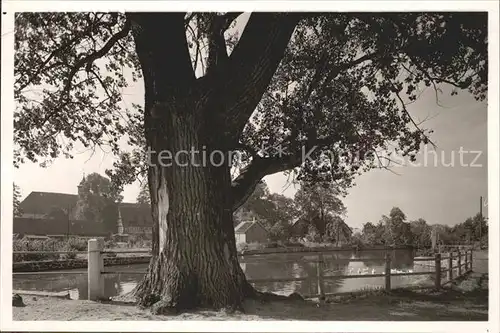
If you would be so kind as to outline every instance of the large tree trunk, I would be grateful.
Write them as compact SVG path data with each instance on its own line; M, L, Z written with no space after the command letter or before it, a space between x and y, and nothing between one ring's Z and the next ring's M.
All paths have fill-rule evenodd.
M238 263L232 217L234 202L228 153L238 141L237 130L245 117L249 117L277 66L296 22L278 15L258 16L251 22L250 36L240 43L240 51L234 50L251 65L242 67L238 57L234 65L239 69L238 83L242 86L225 80L226 74L233 70L229 67L219 67L212 75L209 85L207 80L196 80L191 64L185 34L183 13L127 14L132 23L132 31L145 82L145 133L147 144L150 149L148 176L154 225L153 230L153 257L146 275L134 292L142 306L151 306L157 314L201 307L239 309L245 296L256 295L255 291L246 281L244 273ZM229 107L225 97L230 90L232 97L239 97L247 102L238 106L239 113L233 110L233 127L227 127L227 111ZM263 41L261 49L269 52L270 56L263 57L259 51L255 57L244 50L252 48L250 43ZM248 95L247 76L254 94ZM269 30L268 39L262 39L262 33ZM283 19L286 29L281 28ZM273 52L273 47L282 51ZM253 73L258 68L258 75Z
M158 312L170 308L178 310L204 306L219 308L239 308L243 299L246 282L243 273L238 263L232 216L230 165L227 154L221 155L224 151L223 136L216 132L217 128L207 125L193 113L191 108L181 105L169 105L168 116L162 119L162 127L152 134L151 149L157 153L152 154L151 162L156 165L149 168L149 179L152 196L153 215L158 224L154 257L146 275L136 292L144 306L157 302L156 308ZM172 158L160 159L171 154Z

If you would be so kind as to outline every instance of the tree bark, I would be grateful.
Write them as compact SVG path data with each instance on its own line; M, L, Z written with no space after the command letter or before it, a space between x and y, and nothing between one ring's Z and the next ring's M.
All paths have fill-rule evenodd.
M154 313L162 314L200 307L236 309L241 309L243 299L248 296L256 296L257 292L248 283L238 262L232 214L234 205L233 190L230 172L229 152L235 145L234 132L227 129L223 90L213 94L206 93L213 90L213 86L226 87L219 84L207 85L207 80L197 80L191 65L184 28L184 13L132 13L128 15L144 77L145 91L145 136L149 153L148 182L150 190L153 222L153 256L147 273L134 292L141 306L152 307ZM286 33L282 33L273 25L274 29L268 40L264 39L267 46L271 40L288 38L293 28L287 25ZM260 75L253 75L260 84L265 84L270 72L277 68L277 60ZM284 50L287 44L282 41L278 46ZM255 43L259 43L263 36L255 36ZM270 15L267 19L273 23L276 17ZM272 52L272 58L278 57L277 52ZM213 76L213 81L221 77Z
M236 309L240 307L244 296L245 277L238 263L232 217L231 182L227 154L222 161L220 152L224 150L218 143L217 134L208 128L199 129L200 120L185 107L180 106L171 108L164 122L166 140L157 140L152 142L154 166L150 167L149 182L154 195L152 199L153 212L158 222L158 246L147 273L136 292L142 305L153 305L156 312L187 309L198 307L229 308ZM161 157L160 152L172 152L172 158L157 161L157 157ZM207 161L203 159L205 150ZM214 157L212 163L210 156Z

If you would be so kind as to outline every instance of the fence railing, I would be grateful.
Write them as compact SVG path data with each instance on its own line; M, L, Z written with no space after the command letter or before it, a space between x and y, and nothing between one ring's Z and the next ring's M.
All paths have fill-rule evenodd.
M384 258L370 258L370 260L384 260L384 274L359 274L327 275L324 268L326 261L323 253L317 253L317 260L309 260L303 261L309 263L316 263L316 276L252 279L246 280L250 283L289 282L298 281L305 281L313 278L317 280L317 294L308 296L323 299L332 293L326 293L325 281L335 279L368 278L384 277L384 286L387 291L391 290L391 278L397 276L434 275L434 288L439 289L442 285L442 274L447 271L447 280L445 284L451 282L454 278L453 270L458 268L458 273L456 278L460 277L472 270L472 248L464 251L460 251L442 256L440 252L431 257L420 257L414 258L414 261L431 261L434 271L418 272L392 272L391 261L391 256L388 252ZM103 275L108 274L128 273L129 274L146 274L142 272L107 271L103 270L103 255L113 251L103 251L103 242L100 240L90 240L89 243L88 283L89 287L89 299L93 300L97 300L101 298L104 292ZM356 261L361 262L367 259L349 259L334 259L335 262L344 261L351 262ZM297 258L289 260L277 260L275 261L281 263L288 262L298 262ZM453 267L453 258L458 258L458 264ZM448 260L446 267L442 268L442 260ZM460 261L463 257L465 262ZM245 262L244 259L239 262Z
M334 275L326 274L325 269L325 263L330 262L324 258L324 253L318 253L316 260L299 260L295 259L285 260L276 260L277 263L292 262L316 263L316 276L290 277L278 278L248 279L248 283L259 283L282 282L304 281L314 279L317 281L317 294L313 295L306 295L309 297L318 297L321 299L336 293L327 293L325 287L325 281L337 279L370 278L384 278L384 288L387 292L391 290L391 277L408 276L429 275L434 277L434 286L437 290L444 285L472 271L473 259L473 249L467 249L464 251L451 252L444 255L437 253L433 256L425 257L417 257L412 260L415 262L428 262L416 265L433 267L434 270L419 272L392 272L392 259L390 253L386 253L385 258L370 258L370 260L384 260L384 272L381 274L348 274ZM90 239L88 242L88 251L86 252L88 256L87 272L88 286L88 296L90 300L99 300L103 298L104 294L104 275L109 274L145 274L145 271L110 271L104 269L104 258L107 254L114 253L149 253L151 250L109 251L104 250L104 243L103 239ZM352 262L359 262L366 261L366 259L338 259L336 258L331 261L339 262L343 261ZM44 251L44 253L68 253L65 251ZM446 282L443 283L442 275L446 272ZM34 252L20 251L15 253L36 253ZM56 274L61 272L43 272L48 273ZM21 273L22 274L40 274L38 273ZM454 267L453 258L457 260ZM454 275L454 270L457 270L457 276ZM240 262L246 261L243 257ZM274 262L271 260L266 260L266 262ZM446 260L446 265L441 264ZM308 252L308 257L312 254ZM16 275L20 273L14 273Z

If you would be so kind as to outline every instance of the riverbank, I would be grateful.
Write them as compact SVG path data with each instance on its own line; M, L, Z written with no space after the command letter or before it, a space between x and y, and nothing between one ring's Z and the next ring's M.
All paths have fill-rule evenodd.
M26 307L13 307L13 320L54 320L58 321L79 320L266 320L345 320L368 321L372 320L403 321L488 321L488 274L472 273L465 280L456 282L440 291L424 290L394 290L389 293L381 291L368 292L354 297L343 296L330 299L328 303L319 304L315 301L291 301L264 303L253 301L246 301L244 306L246 313L229 314L222 312L204 310L171 316L156 316L131 304L115 303L101 303L71 300L49 297L41 297L22 295Z

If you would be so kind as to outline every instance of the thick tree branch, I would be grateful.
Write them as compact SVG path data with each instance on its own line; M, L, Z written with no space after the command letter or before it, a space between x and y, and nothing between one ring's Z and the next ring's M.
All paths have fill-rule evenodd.
M207 63L207 73L212 71L218 66L222 67L226 65L229 58L227 53L227 49L224 33L235 19L243 13L240 12L229 12L223 15L219 15L216 13L211 14L209 20L207 36L209 49Z
M78 42L82 35L75 35L71 40L64 44L62 44L49 54L43 62L39 65L37 69L24 84L20 86L17 90L19 93L23 90L33 82L40 74L46 67L51 60L57 55L66 50L72 46L77 42ZM22 78L22 76L17 79L15 83L16 85ZM59 62L56 64L60 65L63 63ZM49 70L51 67L49 65Z
M195 80L195 74L192 65L185 32L184 19L185 13L128 13L127 16L132 22L132 29L138 55L144 75L149 79L147 86L153 90L151 92L153 100L157 101L166 102L172 98L177 98L181 95L189 93L191 89L191 85Z
M131 27L131 21L127 18L125 22L124 26L121 30L111 37L101 49L91 53L77 61L73 66L69 74L63 91L62 96L67 96L67 95L71 89L72 81L77 72L84 66L89 73L91 68L94 61L106 55L117 42L121 39L127 36L129 32Z
M230 26L234 20L236 20L239 16L243 14L243 12L228 12L221 16L222 21L222 25L221 27L223 32L227 30Z
M262 97L280 62L296 25L300 19L299 15L287 13L255 13L251 16L241 37L230 57L227 65L219 67L206 77L207 96L209 100L217 99L227 123L230 124L231 131L230 135L237 138Z
M210 73L218 67L222 67L226 65L229 58L227 53L223 25L225 22L223 16L219 16L214 12L209 19L209 26L207 34L208 44L207 72Z
M232 182L233 196L233 210L238 209L247 199L251 195L259 181L266 176L285 171L301 166L307 157L309 153L315 150L329 146L339 138L332 136L319 138L310 138L305 142L297 147L294 151L286 155L267 157L253 156L253 160L240 173Z
M248 198L251 195L259 181L265 176L291 169L300 165L301 161L300 155L293 154L280 158L269 158L255 157L249 165L243 169L236 179L234 179L232 185L234 202L233 200L233 211L239 208Z

